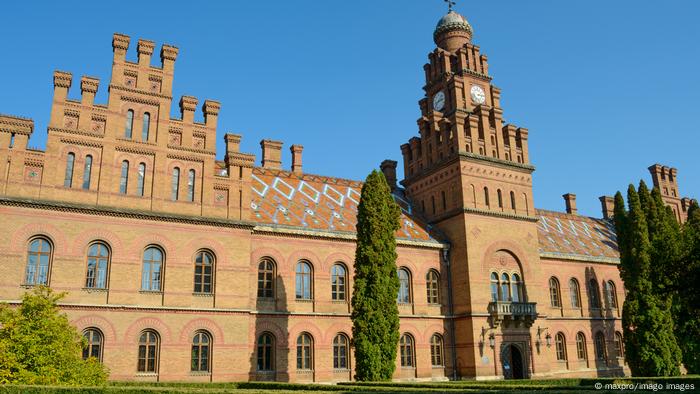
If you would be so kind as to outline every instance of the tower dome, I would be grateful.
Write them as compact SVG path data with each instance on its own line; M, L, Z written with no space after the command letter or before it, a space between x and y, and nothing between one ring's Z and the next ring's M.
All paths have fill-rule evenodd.
M472 28L465 17L454 11L450 10L447 14L442 17L437 24L433 35L435 44L439 47L450 52L454 52L466 43L470 42L473 34Z

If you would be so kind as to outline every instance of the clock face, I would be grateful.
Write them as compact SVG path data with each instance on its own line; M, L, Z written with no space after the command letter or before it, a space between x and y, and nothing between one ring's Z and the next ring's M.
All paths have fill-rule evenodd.
M443 91L440 91L434 95L433 100L433 109L437 111L441 111L444 107L445 103L445 95Z
M486 98L484 90L479 86L475 85L473 85L470 91L471 97L474 102L478 104L482 104L485 102Z

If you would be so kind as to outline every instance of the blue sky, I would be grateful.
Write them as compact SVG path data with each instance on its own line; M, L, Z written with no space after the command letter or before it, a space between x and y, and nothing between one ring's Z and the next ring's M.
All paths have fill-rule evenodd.
M284 140L284 167L290 166L289 144L304 144L304 171L361 180L386 157L402 162L399 146L417 133L418 101L423 95L423 65L434 46L431 32L446 8L441 0L323 0L213 2L171 1L70 2L9 2L2 7L8 17L0 25L0 113L32 117L37 127L29 145L43 149L52 95L52 71L58 69L74 73L70 97L79 98L79 76L89 75L101 78L97 102L105 102L111 64L111 35L117 31L133 37L127 58L135 59L137 38L154 39L158 49L163 42L180 47L175 73L173 115L177 115L179 96L190 95L222 101L219 132L243 133L242 150L260 155L259 141L264 138ZM494 84L501 88L505 120L530 129L530 157L537 169L534 175L535 205L540 208L563 210L562 193L577 193L580 212L600 217L598 196L613 193L642 178L649 181L647 167L657 161L678 168L681 194L700 198L699 123L695 120L700 104L700 33L697 24L700 2L690 0L659 2L592 0L576 2L552 0L524 1L520 0L460 1L455 8L474 26L474 41L488 57ZM223 139L217 147L222 157Z

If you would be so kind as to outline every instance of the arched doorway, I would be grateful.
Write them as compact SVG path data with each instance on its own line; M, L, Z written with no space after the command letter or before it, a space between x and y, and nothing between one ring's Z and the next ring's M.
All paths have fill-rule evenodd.
M525 374L524 365L522 352L520 350L515 344L508 344L503 348L502 357L502 361L503 375L505 379L525 379Z

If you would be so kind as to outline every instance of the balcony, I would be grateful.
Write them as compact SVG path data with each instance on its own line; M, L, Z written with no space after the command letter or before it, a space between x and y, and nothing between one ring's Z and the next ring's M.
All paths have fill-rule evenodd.
M496 302L490 302L488 306L488 310L492 324L494 327L502 323L507 327L512 324L515 328L521 326L530 327L537 318L536 303L532 302L518 302L498 301Z

